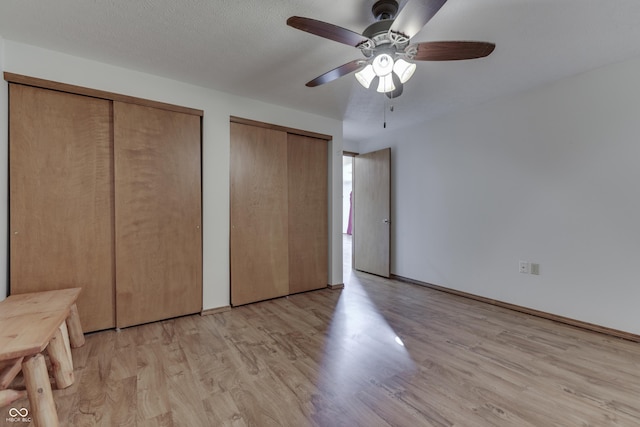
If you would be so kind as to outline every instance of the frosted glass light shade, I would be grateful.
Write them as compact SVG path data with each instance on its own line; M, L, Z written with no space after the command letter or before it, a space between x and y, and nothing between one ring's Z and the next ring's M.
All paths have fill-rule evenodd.
M393 67L393 70L403 84L407 82L412 76L416 68L416 64L408 62L401 58L397 59Z
M377 76L382 77L388 75L392 72L394 65L394 59L388 54L384 53L379 55L374 59L372 64L374 72Z
M384 93L390 92L395 90L396 88L394 83L393 82L393 76L390 74L383 76L380 77L377 92Z
M368 89L376 75L371 64L368 64L365 68L356 73L355 76L359 83L363 86Z

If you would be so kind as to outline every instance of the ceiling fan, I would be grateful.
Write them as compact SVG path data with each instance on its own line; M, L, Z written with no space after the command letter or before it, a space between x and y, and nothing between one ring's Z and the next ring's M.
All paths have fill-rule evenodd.
M411 44L411 40L448 0L409 0L399 12L397 0L379 0L371 8L376 21L365 29L362 34L328 23L309 18L294 16L287 19L287 25L306 32L360 49L365 58L354 60L325 73L306 83L309 88L327 83L357 70L356 78L365 88L369 88L374 80L378 78L377 92L385 93L389 98L396 98L402 94L404 84L410 79L417 65L410 61L443 61L472 59L485 57L492 53L495 47L493 43L474 41L439 41Z

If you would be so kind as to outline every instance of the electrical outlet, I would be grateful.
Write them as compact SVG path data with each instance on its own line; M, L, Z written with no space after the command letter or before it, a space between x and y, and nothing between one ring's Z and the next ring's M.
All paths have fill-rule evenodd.
M521 273L528 274L530 271L530 267L528 262L526 261L520 261L519 264L519 272Z
M540 273L540 264L536 263L531 263L530 266L530 273L533 275L539 275Z

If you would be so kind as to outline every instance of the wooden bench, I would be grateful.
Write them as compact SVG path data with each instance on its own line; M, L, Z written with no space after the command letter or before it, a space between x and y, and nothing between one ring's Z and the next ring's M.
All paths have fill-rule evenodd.
M41 353L46 349L49 357L57 389L66 388L73 384L74 378L71 348L81 347L85 343L76 305L81 288L12 295L0 302L0 402L7 405L16 399L24 396L24 392L6 389L22 369L26 386L26 392L30 405L30 415L36 427L59 426L59 423L44 355Z

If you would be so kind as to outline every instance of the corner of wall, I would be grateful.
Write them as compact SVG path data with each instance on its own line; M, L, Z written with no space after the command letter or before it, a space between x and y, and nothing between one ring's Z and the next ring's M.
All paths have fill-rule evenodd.
M345 139L343 142L343 150L351 152L358 153L360 152L359 148L359 143L355 141L347 140Z
M328 285L339 285L343 283L342 224L342 163L343 141L341 137L335 137L329 144L329 190L330 194L329 201L329 215L330 219L329 226L329 261L328 272L329 276Z
M8 262L8 242L7 238L8 224L8 172L8 132L8 85L3 79L0 84L0 171L4 171L0 176L0 198L3 202L0 205L0 246L0 301L6 298L8 291L8 273L7 268ZM0 35L0 72L4 72L4 40Z

